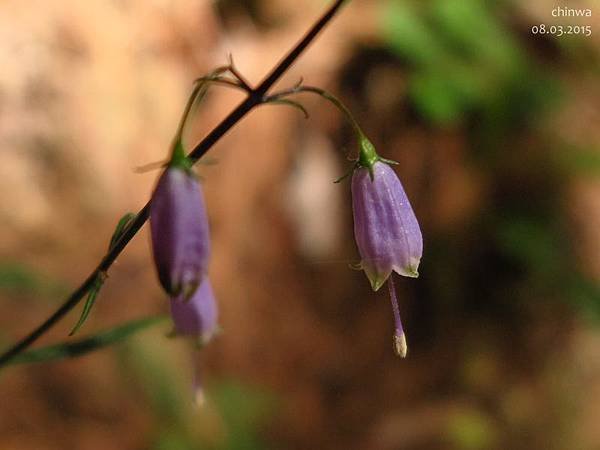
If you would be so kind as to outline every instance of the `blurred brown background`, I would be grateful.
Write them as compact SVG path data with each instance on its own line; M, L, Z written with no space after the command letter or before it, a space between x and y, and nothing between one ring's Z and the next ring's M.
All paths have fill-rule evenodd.
M347 267L359 259L353 241L349 183L331 183L350 168L345 156L356 151L351 129L331 106L319 98L303 97L311 119L283 106L265 106L253 112L212 149L207 158L218 164L201 166L214 240L211 276L220 305L223 333L200 354L207 396L206 406L196 410L191 403L191 361L185 344L165 337L168 325L148 330L115 347L68 361L8 368L0 373L0 449L265 449L600 449L600 126L600 9L595 1L570 1L560 7L592 9L592 17L552 17L553 1L522 2L470 0L352 0L278 85L291 87L299 78L330 90L346 102L383 156L400 162L397 168L423 229L425 251L418 280L399 280L400 302L409 341L409 357L403 361L392 354L392 316L386 292L372 293L364 275ZM150 196L158 171L136 174L133 168L165 157L193 79L224 63L231 51L239 70L255 84L298 39L326 5L322 0L65 0L37 1L3 0L0 9L0 340L6 346L43 320L88 273L103 254L117 219L127 211L137 211ZM146 226L117 261L82 335L167 309L167 303L154 276ZM187 142L196 143L244 97L238 93L215 87L201 109ZM592 25L592 36L533 35L530 27L540 25ZM37 345L62 341L78 317L75 311Z

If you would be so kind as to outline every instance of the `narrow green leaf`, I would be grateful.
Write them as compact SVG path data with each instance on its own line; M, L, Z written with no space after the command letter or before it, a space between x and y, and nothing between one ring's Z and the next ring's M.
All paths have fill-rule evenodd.
M106 278L106 274L102 274L97 277L93 287L89 291L85 304L80 317L78 321L69 334L69 336L73 336L81 327L87 319L92 308L94 304L98 294Z
M70 337L80 329L87 319L99 293L107 277L107 273L100 273L97 277L94 284L89 290L86 301L79 319L78 321L69 334ZM111 237L108 249L111 250L112 248L125 232L136 216L134 213L128 212L119 221Z
M134 213L128 212L120 219L111 238L109 246L109 250L114 246L119 239L127 229L136 216Z
M355 163L350 170L332 182L335 183L337 183L336 184L341 182L347 178L354 173L354 172L357 167L357 166Z
M53 361L80 356L96 350L98 350L125 339L132 335L164 320L166 316L155 316L134 320L75 342L67 342L31 350L21 354L14 358L10 364L26 364Z

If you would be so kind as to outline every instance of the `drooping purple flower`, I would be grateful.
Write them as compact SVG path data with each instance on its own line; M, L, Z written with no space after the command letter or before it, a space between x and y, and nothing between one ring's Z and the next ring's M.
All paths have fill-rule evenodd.
M370 281L373 290L377 291L394 271L403 276L418 277L418 268L422 253L422 235L415 215L399 179L391 167L374 154L367 165L359 164L352 175L352 196L355 238L361 258L361 266Z
M205 278L191 298L187 301L180 296L176 297L170 299L170 305L171 315L174 325L174 330L177 335L192 337L197 337L203 343L208 342L218 329L218 310L212 287L209 279Z
M162 174L153 195L150 207L150 226L154 259L160 282L167 293L173 297L183 296L186 300L191 297L205 278L207 273L210 254L209 227L201 185L192 173L179 165L171 165Z
M407 355L407 347L406 338L400 316L400 312L393 280L392 272L409 277L417 277L423 247L421 231L411 206L398 177L388 163L395 163L379 156L367 138L360 132L359 139L360 150L358 160L352 174L352 195L355 237L358 249L361 256L361 266L368 278L375 292L387 281L395 321L394 347L397 354L403 358Z

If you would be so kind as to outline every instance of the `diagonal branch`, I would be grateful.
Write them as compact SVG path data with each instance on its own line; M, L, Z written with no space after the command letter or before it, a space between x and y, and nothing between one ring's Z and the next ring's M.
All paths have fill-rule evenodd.
M263 102L266 94L269 90L281 77L335 15L346 0L336 0L285 57L280 61L257 87L249 91L247 97L193 149L189 156L195 164L215 143L233 127L252 109ZM130 241L138 232L147 220L149 213L150 201L149 200L138 213L131 224L111 249L102 259L96 268L54 313L28 335L0 355L0 367L4 366L13 358L27 348L54 325L79 303L93 285L99 273L107 271Z

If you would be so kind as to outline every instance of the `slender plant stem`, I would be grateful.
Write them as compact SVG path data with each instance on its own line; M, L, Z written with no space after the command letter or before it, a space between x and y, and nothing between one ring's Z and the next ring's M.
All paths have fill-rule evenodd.
M335 15L346 0L336 0L293 48L272 70L256 88L249 91L247 97L190 152L189 157L195 163L222 137L233 127L252 109L265 101L265 95L298 58L301 54ZM13 345L0 356L0 367L6 365L9 361L28 347L60 320L82 300L85 295L94 284L99 273L106 272L131 240L138 232L149 217L150 200L138 213L131 224L93 271L85 280L66 300L58 309L28 335Z
M323 89L316 87L299 84L291 89L289 89L272 94L269 98L276 101L289 97L287 96L304 93L312 93L318 95L332 103L337 109L343 113L350 124L353 128L357 137L359 140L365 137L363 132L358 123L350 111L341 100L329 92Z

